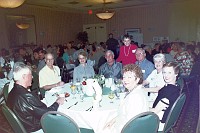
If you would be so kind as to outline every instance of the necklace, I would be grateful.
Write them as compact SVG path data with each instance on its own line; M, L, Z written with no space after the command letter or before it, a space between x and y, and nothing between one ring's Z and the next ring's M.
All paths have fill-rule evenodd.
M126 55L126 51L125 49L126 45L124 48L124 55L127 56L129 55L129 53L131 45L129 45L128 52Z

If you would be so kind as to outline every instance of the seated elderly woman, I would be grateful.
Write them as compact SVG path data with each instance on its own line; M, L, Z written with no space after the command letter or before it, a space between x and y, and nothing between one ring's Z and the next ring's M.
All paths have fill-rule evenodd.
M163 67L163 77L165 81L166 85L163 87L158 91L158 95L154 103L153 104L153 108L150 110L156 113L159 117L161 121L161 123L165 123L166 120L170 110L174 103L178 97L180 93L180 87L176 85L176 80L179 73L179 67L177 63L173 62L167 62ZM164 124L159 124L162 125Z
M87 78L94 77L95 72L94 71L93 67L89 65L86 63L87 59L87 55L86 52L80 52L78 55L78 59L80 63L77 67L74 68L73 77L73 81L76 82L78 80L82 81L84 79L82 78Z
M165 63L165 55L160 53L155 55L154 55L153 59L154 63L156 69L152 71L152 72L147 78L144 82L143 80L143 85L146 86L148 85L149 86L145 88L145 91L152 92L150 95L150 98L153 102L157 96L157 92L165 85L165 81L164 81L162 72L163 66Z
M105 125L103 131L100 132L109 133L120 133L124 125L132 118L140 113L148 111L149 109L147 98L143 89L142 90L143 75L141 70L140 67L134 64L129 64L123 67L123 82L124 86L128 89L128 93L127 94L121 103L118 111L118 115L110 121Z

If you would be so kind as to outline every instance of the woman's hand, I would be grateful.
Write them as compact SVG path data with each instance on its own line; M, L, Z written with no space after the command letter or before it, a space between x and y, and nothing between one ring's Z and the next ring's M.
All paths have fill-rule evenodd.
M103 129L110 128L113 126L116 121L116 118L113 119L106 124Z

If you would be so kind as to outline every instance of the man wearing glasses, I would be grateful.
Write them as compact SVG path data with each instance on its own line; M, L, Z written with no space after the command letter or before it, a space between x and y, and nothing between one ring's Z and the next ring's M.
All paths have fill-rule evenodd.
M44 90L48 90L55 87L64 85L64 82L61 81L60 70L58 66L54 66L53 63L54 65L54 58L52 54L51 53L48 53L45 55L45 59L46 65L40 70L39 75L39 84L40 88L43 88Z

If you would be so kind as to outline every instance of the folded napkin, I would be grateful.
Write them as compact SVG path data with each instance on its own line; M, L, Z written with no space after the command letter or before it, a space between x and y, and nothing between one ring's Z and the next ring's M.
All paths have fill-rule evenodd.
M83 85L83 87L85 94L89 96L93 96L95 93L97 97L100 97L102 94L102 89L97 80L98 79L87 79L86 81L86 85Z

